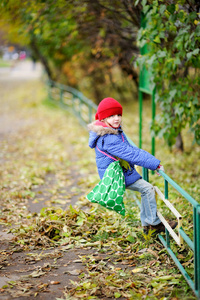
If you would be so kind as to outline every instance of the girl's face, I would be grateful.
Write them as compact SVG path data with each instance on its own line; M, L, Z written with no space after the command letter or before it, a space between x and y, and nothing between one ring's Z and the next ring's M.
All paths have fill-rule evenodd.
M106 124L107 125L110 127L117 128L121 125L122 117L121 115L113 115L105 119L104 120L104 121Z

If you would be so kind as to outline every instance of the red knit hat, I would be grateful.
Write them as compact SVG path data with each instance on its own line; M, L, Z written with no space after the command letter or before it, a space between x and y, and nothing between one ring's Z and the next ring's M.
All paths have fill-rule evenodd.
M95 117L96 120L100 120L104 119L113 115L118 115L116 114L122 115L122 111L123 111L121 104L119 102L112 98L108 97L109 98L105 98L99 103Z

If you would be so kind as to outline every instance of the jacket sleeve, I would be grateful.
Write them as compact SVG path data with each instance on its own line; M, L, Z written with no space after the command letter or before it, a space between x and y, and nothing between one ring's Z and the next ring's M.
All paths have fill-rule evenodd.
M131 145L127 142L123 142L120 135L109 135L104 140L103 149L109 153L113 156L116 156L128 162L129 164L134 165L134 164L140 166L153 170L157 168L160 163L160 161L148 152L144 150L138 148Z

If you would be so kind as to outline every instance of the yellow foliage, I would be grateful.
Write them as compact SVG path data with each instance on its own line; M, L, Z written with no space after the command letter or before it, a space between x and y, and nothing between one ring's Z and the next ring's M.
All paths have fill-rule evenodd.
M73 86L77 85L78 82L77 81L76 76L75 78L74 68L72 64L70 63L72 62L65 62L62 68L62 72L66 75L68 82L68 84Z
M22 45L22 46L27 45L29 40L27 36L23 32L19 30L18 24L16 24L8 23L6 19L5 19L0 20L0 29L3 35L3 38L8 42L9 42Z

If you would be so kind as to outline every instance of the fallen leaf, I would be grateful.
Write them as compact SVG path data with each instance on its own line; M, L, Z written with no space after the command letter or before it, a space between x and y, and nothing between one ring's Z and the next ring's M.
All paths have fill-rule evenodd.
M157 258L159 258L159 256L156 252L151 249L146 250Z
M81 271L77 269L70 271L65 271L64 274L69 274L75 276L77 276L81 274Z
M58 281L50 281L51 286L52 285L56 285L61 283Z
M134 273L138 273L143 271L143 268L135 268L131 271Z
M43 275L47 273L39 270L37 270L35 271L30 274L29 273L29 277L33 277L33 278L42 276Z

